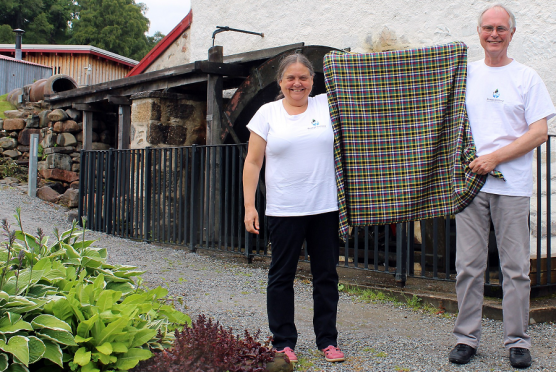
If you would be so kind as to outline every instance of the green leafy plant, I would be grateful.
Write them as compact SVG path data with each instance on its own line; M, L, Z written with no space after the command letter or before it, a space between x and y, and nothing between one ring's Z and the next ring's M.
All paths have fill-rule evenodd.
M128 370L152 355L151 350L162 350L172 345L175 331L190 323L190 318L167 304L167 290L160 287L150 290L141 286L141 272L132 266L106 264L107 249L91 247L95 240L86 240L84 230L78 229L75 222L69 230L61 233L54 231L55 241L49 245L49 238L39 229L34 236L24 232L19 208L15 216L21 230L11 230L6 220L1 222L6 240L0 249L0 371L46 371L50 372L66 370L87 372L91 371Z
M10 158L6 157L0 157L0 179L7 177L12 177L16 178L20 181L27 182L28 174L28 168L24 167L21 167L15 163L15 161Z

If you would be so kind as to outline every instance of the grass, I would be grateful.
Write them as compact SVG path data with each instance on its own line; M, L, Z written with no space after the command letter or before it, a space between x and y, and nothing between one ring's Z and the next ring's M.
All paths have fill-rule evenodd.
M17 109L16 108L15 106L14 106L6 100L8 94L7 93L5 94L0 96L0 118L4 119L5 118L4 113L4 111Z
M422 299L415 295L408 297L404 296L405 301L400 301L395 297L380 291L374 291L370 289L364 289L356 286L344 285L340 285L338 290L356 296L361 300L368 303L390 303L396 306L404 306L415 311L420 311L432 315L437 315L448 318L452 318L454 314L445 313L444 311L422 301Z

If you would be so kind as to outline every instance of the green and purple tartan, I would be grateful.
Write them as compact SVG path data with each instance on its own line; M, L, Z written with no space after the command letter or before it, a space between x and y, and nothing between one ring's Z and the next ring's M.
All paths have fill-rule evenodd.
M467 46L459 41L445 45L408 50L366 54L331 52L324 57L324 71L332 122L335 136L334 149L340 216L340 235L345 236L349 226L379 225L424 219L457 213L467 206L483 186L486 177L472 173L467 166L475 157L475 148L466 114L465 99L467 64Z

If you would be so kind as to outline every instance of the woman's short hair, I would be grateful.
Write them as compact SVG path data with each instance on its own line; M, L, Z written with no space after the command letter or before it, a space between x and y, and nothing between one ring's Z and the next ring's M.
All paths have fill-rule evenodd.
M283 77L285 70L291 65L296 63L300 63L307 67L312 77L315 75L314 69L312 64L306 56L300 53L295 53L283 57L279 64L278 69L276 75L276 80L279 85ZM276 98L277 100L284 98L283 92L282 94L281 90L279 94Z

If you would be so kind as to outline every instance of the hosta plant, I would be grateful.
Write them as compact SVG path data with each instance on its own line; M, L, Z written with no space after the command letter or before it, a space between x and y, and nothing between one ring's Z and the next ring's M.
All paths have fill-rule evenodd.
M92 371L127 370L151 356L151 350L160 350L171 345L174 338L174 331L190 321L188 316L166 304L167 291L161 287L151 290L141 287L141 273L131 266L106 264L107 249L103 248L92 248L94 241L85 239L84 233L74 224L71 229L62 233L55 232L55 241L49 245L49 238L39 230L35 236L24 232L18 209L16 216L20 230L12 231L5 220L1 222L6 238L0 250L0 371Z

